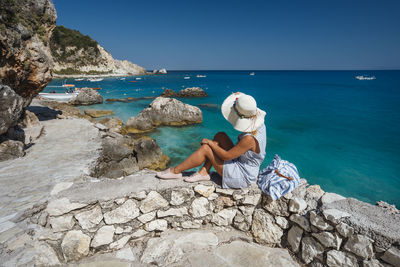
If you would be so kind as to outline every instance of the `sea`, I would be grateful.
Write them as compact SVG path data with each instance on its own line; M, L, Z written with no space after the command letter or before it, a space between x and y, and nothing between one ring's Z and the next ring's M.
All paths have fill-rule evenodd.
M258 107L267 112L265 122L267 129L267 153L262 168L266 167L276 154L296 165L301 176L308 180L308 184L318 184L325 190L371 203L382 200L400 207L400 71L254 71L254 75L250 75L251 71L171 71L164 75L151 75L120 78L105 78L101 82L77 81L70 79L55 79L45 88L45 92L64 92L64 88L58 87L65 83L73 84L77 87L100 87L99 93L104 97L104 104L90 106L90 108L113 110L116 116L126 122L130 117L135 116L151 103L151 99L139 100L126 103L118 102L106 102L107 98L146 97L157 97L167 88L177 91L189 87L200 87L207 92L208 97L179 99L183 102L200 107L203 112L203 123L194 125L181 127L159 127L148 135L155 139L165 154L170 157L173 165L178 164L198 148L203 138L213 138L214 134L220 131L225 131L235 143L239 134L222 116L220 106L224 99L233 92L241 92L252 95L256 99ZM357 80L356 75L376 76L376 80ZM207 77L196 77L202 75Z

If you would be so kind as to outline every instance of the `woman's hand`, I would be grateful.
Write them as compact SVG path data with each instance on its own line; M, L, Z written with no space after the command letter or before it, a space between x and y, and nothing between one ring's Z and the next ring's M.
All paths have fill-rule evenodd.
M201 142L202 146L204 144L210 145L211 146L213 144L218 145L218 142L208 139L204 138Z

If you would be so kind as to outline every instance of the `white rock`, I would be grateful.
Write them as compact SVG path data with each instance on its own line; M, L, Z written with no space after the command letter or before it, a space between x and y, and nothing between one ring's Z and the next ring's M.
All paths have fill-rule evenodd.
M384 267L384 265L379 262L380 261L376 259L372 259L370 260L364 260L363 263L363 267Z
M146 198L147 197L147 193L144 191L139 191L141 192L136 192L131 194L130 197L135 199L138 200L142 200Z
M118 235L123 233L123 228L118 226L117 226L115 230L115 234L117 234Z
M354 229L348 225L342 222L336 226L336 229L342 236L347 238L348 237L353 235L354 233Z
M352 215L346 212L335 209L326 209L322 211L325 218L326 219L336 224L338 224L342 218L349 217Z
M131 235L126 235L128 236L125 236L114 242L109 245L110 249L119 249L123 248L126 244L131 238Z
M251 205L255 206L259 203L261 196L261 194L256 194L254 195L245 195L244 200L243 199L242 204L247 205Z
M119 199L115 199L114 202L119 205L121 205L127 200L124 198L117 198Z
M116 258L125 260L130 261L135 261L136 259L130 248L131 247L127 247L127 248L122 249L116 252Z
M274 219L273 216L261 209L258 209L254 212L251 230L256 241L263 244L279 244L281 240L283 233L282 229L274 223Z
M115 227L112 225L107 225L102 227L96 232L96 233L91 243L91 247L93 247L95 248L100 246L110 244L112 241L113 243L113 238L115 230Z
M56 266L60 265L60 262L53 248L45 242L38 242L34 244L35 254L35 266Z
M301 255L303 260L306 264L308 264L317 256L323 253L325 251L324 250L323 246L314 239L310 237L304 237L302 241L302 251Z
M57 195L58 193L71 187L74 184L71 182L63 182L56 184L53 188L50 194L50 195L54 196L52 195Z
M184 215L188 215L188 211L186 207L182 207L180 208L172 208L165 211L160 210L158 211L157 212L157 217L160 218L171 216L178 217L183 217Z
M310 223L314 226L318 228L318 229L323 231L328 230L332 230L333 228L330 224L325 221L322 217L317 215L315 211L311 211L310 214Z
M326 262L329 267L335 267L339 266L344 267L358 267L357 258L352 255L351 254L340 251L334 250L330 250L327 254L327 258Z
M128 233L132 232L132 227L130 226L128 226L123 229L123 233Z
M89 210L85 211L75 214L75 217L78 221L82 228L87 230L96 227L100 222L103 218L103 215L101 209L97 204L95 207Z
M237 210L231 209L224 209L222 210L216 214L213 214L213 216L211 220L211 222L219 226L227 226L232 224L233 219L235 216L237 212Z
M346 198L340 195L333 193L329 193L327 192L322 196L321 201L323 205L325 205L333 202L342 200L346 199Z
M294 198L292 198L289 202L289 211L295 213L299 213L307 208L307 203L303 199L296 197Z
M91 240L90 237L82 233L82 231L78 230L70 230L72 231L67 232L61 244L62 251L65 259L67 261L76 261L82 258L83 257L88 255L89 251L89 245Z
M146 224L145 223L144 229L149 232L154 231L163 231L167 230L168 224L168 222L166 220L162 219L158 219L153 221L152 221Z
M189 211L192 216L192 217L197 218L205 216L211 213L210 209L210 205L208 200L204 197L200 197L195 199L194 199L191 204Z
M104 125L100 123L96 123L95 125L94 123L94 127L96 127L98 129L102 131L106 131L108 128Z
M326 232L322 232L320 233L313 233L312 236L316 238L316 239L326 247L333 248L339 251L342 240L338 234L336 233Z
M216 192L221 194L228 195L233 195L234 192L236 192L232 189L228 189L216 188Z
M171 199L170 204L175 206L180 205L184 203L189 201L194 195L194 194L193 190L186 188L181 188L179 189L173 190L171 193Z
M394 247L391 247L391 248L387 250L381 258L383 260L388 263L392 264L394 266L399 267L400 265L400 250Z
M88 205L89 204L79 203L72 203L66 198L62 198L60 199L56 199L51 201L48 205L46 209L46 210L50 216L57 216L62 215L71 211L74 210L82 208Z
M273 200L269 198L269 195L263 202L263 208L265 209L275 216L277 216L276 215L285 217L289 216L288 206L286 202L281 198L277 200Z
M152 220L156 217L156 212L154 211L147 213L139 216L138 219L140 222L145 223L146 223Z
M303 216L296 214L292 214L289 219L293 222L297 224L306 231L309 232L311 232L311 227L309 221Z
M202 220L195 220L193 221L187 221L181 222L181 227L185 229L196 229L200 228L202 224Z
M288 229L289 227L289 223L287 219L283 217L279 216L276 216L275 219L276 224L280 226L283 229Z
M208 197L215 191L215 187L212 185L213 186L202 185L204 184L199 184L194 187L194 191L203 196L207 198Z
M366 259L372 258L374 256L373 247L371 241L368 237L361 235L356 234L358 235L353 235L349 238L344 247L344 249L345 249L357 255Z
M148 234L148 232L142 229L139 229L132 234L131 235L132 238L139 238Z
M299 251L299 247L301 242L301 239L303 234L303 230L299 227L297 225L293 225L289 231L288 233L287 240L292 249L292 251L296 253Z
M151 191L147 196L146 199L143 200L140 206L140 211L141 209L142 213L147 213L160 208L166 207L169 205L168 201L163 198L159 193L155 191Z
M75 222L73 219L73 215L63 215L65 216L54 217L50 217L49 220L51 226L54 232L59 232L69 230L74 226Z
M114 210L112 210L104 214L104 219L107 225L108 224L115 224L126 223L139 216L139 210L133 200L129 199L122 205Z

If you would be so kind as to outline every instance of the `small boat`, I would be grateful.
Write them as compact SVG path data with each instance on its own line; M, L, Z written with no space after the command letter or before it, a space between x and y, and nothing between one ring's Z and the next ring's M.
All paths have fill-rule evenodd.
M67 101L74 97L78 95L79 93L77 90L76 92L70 93L39 93L39 98L50 100L65 101Z
M75 85L73 84L63 84L62 87L75 87Z
M360 76L355 76L356 79L361 80L374 80L377 78L374 76L370 76L358 75Z
M103 78L89 78L88 81L93 82L98 82L103 80Z
M189 76L185 76L184 79L190 79L190 77Z
M256 74L253 72L252 72L248 75L253 76Z
M142 78L141 77L137 77L136 80L141 80Z
M201 75L199 74L195 76L198 78L204 78L208 76L204 75Z
M76 78L75 81L83 81L85 79L81 78Z
M125 80L127 78L124 77L122 78L119 79L121 80Z
M132 80L134 81L128 81L134 83L138 81Z

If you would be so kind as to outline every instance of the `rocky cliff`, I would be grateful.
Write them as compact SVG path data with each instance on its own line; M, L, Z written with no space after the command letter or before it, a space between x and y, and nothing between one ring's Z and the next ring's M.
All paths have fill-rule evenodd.
M115 60L109 52L108 52L94 40L88 36L82 34L78 31L69 29L62 26L57 26L54 31L50 41L51 51L55 64L53 69L55 76L88 74L89 75L103 74L108 75L139 75L146 74L146 70L143 68L126 60Z
M17 121L23 113L24 108L29 105L33 97L37 95L47 84L52 79L51 70L53 62L50 52L49 41L52 32L55 26L57 16L54 6L51 0L2 0L0 3L0 75L2 82L5 86L0 86L0 135L6 132L11 126L15 125Z

